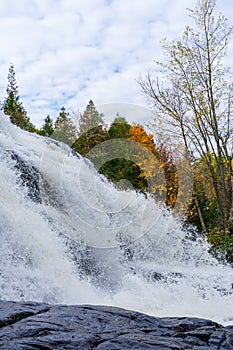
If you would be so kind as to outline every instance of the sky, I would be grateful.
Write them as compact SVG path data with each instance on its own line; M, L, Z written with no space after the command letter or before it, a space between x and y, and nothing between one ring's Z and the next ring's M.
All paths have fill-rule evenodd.
M148 102L141 92L137 80L140 75L144 75L150 70L155 68L154 61L162 59L161 38L178 39L186 25L192 25L192 21L188 15L187 7L194 8L196 1L192 0L18 0L0 0L0 40L1 44L0 57L0 100L3 101L6 95L7 77L9 67L12 62L15 69L20 98L33 123L37 126L41 125L45 117L49 114L53 119L57 118L60 108L64 105L67 111L76 113L83 110L91 98L97 107L101 105L110 105L115 107L110 111L118 112L117 104L126 104L148 108ZM221 11L228 19L230 25L233 24L233 9L232 0L217 0L217 12ZM230 43L227 59L227 65L233 67L233 45ZM132 121L137 122L143 122L148 116L138 113Z

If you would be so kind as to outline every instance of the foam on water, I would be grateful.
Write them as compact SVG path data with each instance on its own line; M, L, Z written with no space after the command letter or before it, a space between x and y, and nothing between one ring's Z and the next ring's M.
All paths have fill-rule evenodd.
M209 318L225 324L233 323L233 272L232 268L215 260L208 252L209 246L202 238L194 238L191 230L182 228L182 224L162 206L156 205L154 201L132 191L119 191L103 177L99 176L90 162L74 154L68 147L58 142L25 132L12 125L4 115L0 118L0 192L0 240L0 299L9 300L28 300L72 304L88 303L113 305L136 310L158 316L195 316ZM28 173L36 173L38 178L34 181L39 187L39 194L33 197L33 189L29 192L31 180L21 174L24 166Z

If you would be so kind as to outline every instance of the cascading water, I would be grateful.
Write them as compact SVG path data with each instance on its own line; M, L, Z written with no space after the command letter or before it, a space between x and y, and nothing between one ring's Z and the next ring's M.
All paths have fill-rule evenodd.
M193 237L193 232L189 229L184 229L179 221L163 207L155 204L153 200L130 191L119 191L103 177L99 176L90 162L72 153L69 147L56 141L25 132L11 124L6 116L1 116L0 123L0 192L0 240L0 300L21 300L42 301L52 303L78 304L85 303L112 305L136 310L158 316L195 316L209 318L225 324L233 323L233 297L232 293L233 273L232 268L216 261L208 252L209 247L203 239Z

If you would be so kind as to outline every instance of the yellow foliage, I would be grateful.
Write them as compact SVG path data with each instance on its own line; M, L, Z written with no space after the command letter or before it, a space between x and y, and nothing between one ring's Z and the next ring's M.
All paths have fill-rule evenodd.
M167 205L172 206L175 204L177 198L178 186L178 176L174 165L172 161L169 157L169 154L163 146L157 147L154 143L152 134L147 134L143 127L139 125L134 124L130 129L130 135L131 135L129 139L138 143L144 147L137 147L137 155L133 155L138 159L137 165L141 168L142 172L141 177L145 177L149 184L149 191L154 195L160 200L165 201Z

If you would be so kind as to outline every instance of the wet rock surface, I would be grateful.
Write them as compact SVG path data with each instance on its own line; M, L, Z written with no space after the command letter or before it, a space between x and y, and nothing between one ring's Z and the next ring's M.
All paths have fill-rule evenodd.
M14 152L12 151L9 153L11 154L11 158L15 161L15 168L17 169L18 173L18 182L27 189L28 195L29 198L33 201L37 203L42 203L42 201L40 191L40 183L39 171L33 166L28 163L28 164L19 156Z
M0 349L12 350L23 349L78 349L82 350L91 349L105 350L124 349L141 349L182 350L186 349L199 350L209 349L214 350L233 349L233 326L224 327L209 320L194 318L158 318L127 310L105 306L84 305L78 306L53 305L25 302L14 302L0 301Z

